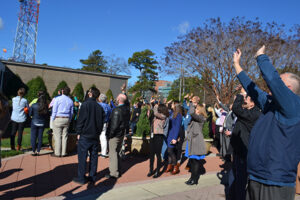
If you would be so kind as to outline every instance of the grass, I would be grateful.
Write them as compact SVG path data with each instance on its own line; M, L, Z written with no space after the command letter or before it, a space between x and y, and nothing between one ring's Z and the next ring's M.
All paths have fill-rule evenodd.
M23 151L9 150L3 150L5 151L1 151L1 158L3 158L15 156L21 154L25 153Z
M30 149L31 147L31 139L30 128L25 128L24 131L22 139L22 149ZM48 134L46 132L50 129L48 128L47 128L44 130L42 142L42 146L44 146L48 144ZM4 138L6 139L2 139L1 143L1 147L11 148L10 147L10 138ZM17 144L17 140L18 136L16 134L15 140L15 144ZM11 152L11 154L15 153L16 152ZM4 152L3 150L2 152ZM18 155L17 153L16 155Z

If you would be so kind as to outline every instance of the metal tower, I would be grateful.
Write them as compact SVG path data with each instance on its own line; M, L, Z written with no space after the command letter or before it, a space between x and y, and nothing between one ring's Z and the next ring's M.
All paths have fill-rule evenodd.
M16 33L14 44L13 55L13 60L15 61L29 63L35 63L36 49L36 44L38 28L38 24L39 10L40 0L19 0L20 4L20 10L18 19L18 23Z

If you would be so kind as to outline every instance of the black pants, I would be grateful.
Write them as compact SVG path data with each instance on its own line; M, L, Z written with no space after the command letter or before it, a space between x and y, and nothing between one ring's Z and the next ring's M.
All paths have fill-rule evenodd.
M154 157L156 154L157 162L157 166L156 170L158 173L161 166L161 159L162 161L161 154L163 142L164 137L163 134L154 134L154 136L150 141L150 171L153 171Z
M192 179L197 182L200 176L200 175L205 173L205 170L203 165L203 163L204 165L203 160L191 159L189 159L191 168L191 179Z
M295 196L295 187L291 187L283 186L284 187L277 186L267 185L251 180L248 183L246 198L248 200L294 200Z
M99 141L85 138L84 137L80 137L77 147L78 155L78 178L82 180L80 181L84 181L85 180L86 164L86 160L88 155L88 151L90 154L89 175L89 176L93 179L91 180L96 181L96 175L98 163L98 155L99 145Z
M217 125L215 127L215 132L214 145L218 150L220 153L220 131L219 131L221 126Z
M176 153L176 149L175 147L173 148L168 147L167 151L168 149L168 164L176 165L177 163Z
M183 142L182 138L178 143L177 141L176 148L176 160L179 161L181 160L182 152L182 148Z
M235 200L245 200L246 196L246 187L248 179L247 168L247 158L243 158L236 154L234 154L233 157L233 164L232 169L234 180L232 186L231 184L230 192L230 196Z
M11 138L10 143L12 148L13 147L14 149L15 145L15 138L17 130L18 130L18 141L17 141L19 146L23 145L22 144L22 136L25 125L25 122L17 123L19 122L12 121L12 125Z

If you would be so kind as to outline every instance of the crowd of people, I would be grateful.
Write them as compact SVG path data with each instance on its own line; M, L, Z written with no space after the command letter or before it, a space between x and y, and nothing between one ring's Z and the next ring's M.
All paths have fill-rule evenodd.
M0 94L0 137L3 133L10 119L12 124L11 139L11 149L15 149L15 135L18 130L18 139L17 150L22 149L22 135L27 117L31 117L31 135L32 155L37 157L40 153L43 133L50 115L50 124L55 142L52 156L57 157L67 156L67 140L70 129L74 130L78 136L77 150L78 156L78 175L72 180L80 184L95 183L99 152L101 157L109 158L109 173L105 177L111 179L117 179L122 175L120 170L121 162L120 153L124 137L141 133L150 137L149 167L148 177L158 178L163 173L170 173L174 175L180 173L180 166L184 159L188 159L186 169L191 172L191 177L185 182L188 186L197 184L204 168L203 161L208 152L205 143L202 129L205 122L208 122L210 135L214 140L213 144L219 151L218 155L227 163L232 164L228 181L229 188L226 192L226 198L236 200L251 199L294 199L297 174L297 167L300 160L300 133L300 78L296 74L286 73L279 75L267 56L263 45L257 52L256 57L258 66L269 89L269 93L259 89L247 75L240 65L241 53L239 49L233 55L233 64L240 84L236 88L236 96L232 97L232 104L224 104L215 90L216 102L213 106L201 103L200 97L188 93L184 98L183 102L162 100L152 97L149 102L140 99L131 107L126 91L126 86L122 85L121 92L114 102L107 102L107 96L100 93L99 89L92 87L88 90L82 103L75 97L73 100L69 97L70 89L66 87L59 91L57 95L48 106L45 92L39 91L36 98L30 105L24 97L26 89L20 88L17 96L12 99L12 112L10 118L8 112L8 100ZM89 175L85 176L86 162L88 155L90 159ZM156 157L156 166L153 165Z

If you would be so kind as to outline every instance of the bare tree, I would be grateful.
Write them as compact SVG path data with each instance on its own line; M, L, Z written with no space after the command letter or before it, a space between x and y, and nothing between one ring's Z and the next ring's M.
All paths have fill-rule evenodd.
M223 23L219 18L215 19L209 19L200 27L195 28L185 35L179 37L177 41L165 48L164 64L162 70L169 74L176 72L180 65L184 65L186 72L193 75L198 74L203 81L203 87L206 92L208 99L212 99L213 93L218 94L223 101L228 103L234 95L234 89L237 82L236 75L232 63L232 56L238 47L243 51L243 57L241 64L251 77L256 80L260 80L260 76L256 64L254 57L255 53L262 44L268 45L269 52L266 52L271 58L274 65L279 68L292 68L299 72L299 52L299 45L300 41L299 32L299 25L292 28L287 35L284 25L279 25L274 22L263 25L257 18L253 21L246 20L242 18L237 17L232 19L229 23Z
M125 59L123 58L117 57L114 54L110 56L106 56L105 59L107 63L106 64L106 68L104 72L111 74L124 73L122 74L130 75L131 73L131 72L127 63Z

